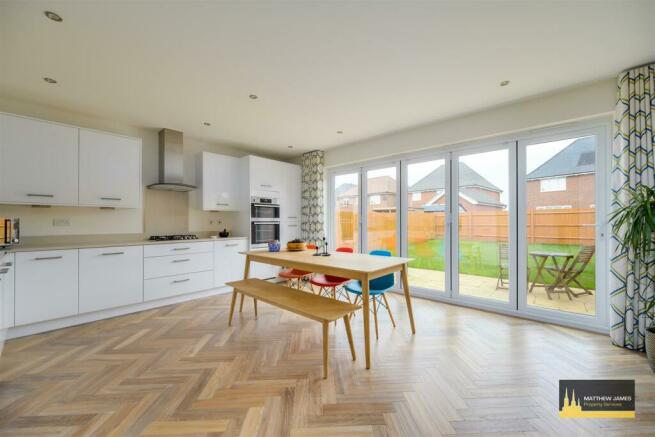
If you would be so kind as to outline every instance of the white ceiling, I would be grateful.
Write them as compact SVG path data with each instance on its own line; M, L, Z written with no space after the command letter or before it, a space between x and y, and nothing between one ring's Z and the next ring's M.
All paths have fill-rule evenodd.
M343 2L233 2L162 1L122 2L4 1L0 3L0 93L112 119L143 127L166 127L184 131L186 136L281 155L289 155L317 148L327 148L582 83L612 77L627 67L655 60L655 0L625 2L605 1L557 2L553 1ZM46 19L42 11L53 10L64 18L61 24ZM59 80L55 86L43 82L44 75ZM512 80L509 87L498 87L501 80ZM259 100L249 100L248 94L258 94Z

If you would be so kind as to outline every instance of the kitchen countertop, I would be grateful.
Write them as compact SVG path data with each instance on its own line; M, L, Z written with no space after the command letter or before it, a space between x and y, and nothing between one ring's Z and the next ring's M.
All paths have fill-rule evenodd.
M23 252L36 251L59 250L127 246L150 245L180 243L188 243L222 241L245 239L248 237L238 236L234 236L223 238L213 238L209 237L187 240L149 241L147 236L139 234L122 234L118 235L89 235L46 237L24 237L21 244L4 249L4 252Z

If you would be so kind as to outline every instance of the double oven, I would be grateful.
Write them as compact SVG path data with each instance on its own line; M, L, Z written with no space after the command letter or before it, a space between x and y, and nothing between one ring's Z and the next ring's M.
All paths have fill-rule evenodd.
M251 196L251 206L250 210L251 222L251 247L265 247L269 241L280 240L280 210L279 199L275 197L255 196Z

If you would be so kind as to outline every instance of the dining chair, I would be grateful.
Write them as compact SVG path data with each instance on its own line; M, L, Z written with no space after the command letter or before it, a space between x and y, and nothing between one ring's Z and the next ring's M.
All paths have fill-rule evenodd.
M509 271L509 247L507 243L501 242L498 245L498 270L499 270L496 288L507 288L507 285L505 283L505 276L507 276Z
M295 288L300 289L304 288L302 286L303 281L308 279L311 275L313 273L292 268L290 268L279 272L278 276L286 281L286 285L294 289L294 280L295 282ZM306 245L307 249L314 249L317 247L313 244L310 243ZM313 292L313 288L311 291Z
M343 291L342 286L350 281L350 279L341 277L323 274L316 274L310 280L310 285L320 287L318 293L320 295L326 295L335 299L339 296L344 296L350 304L351 301L348 293ZM353 249L348 247L339 247L335 251L345 253L353 253Z
M391 312L389 304L386 298L385 293L393 287L395 282L395 275L392 273L381 277L373 279L369 281L369 295L372 302L372 310L374 318L376 341L378 338L378 319L377 315L379 305L384 306L387 310L393 326L395 328L395 321ZM362 294L361 281L350 281L345 285L345 289L349 292L355 294L355 299L354 304L358 304ZM374 250L368 253L375 256L391 256L391 252L386 250Z

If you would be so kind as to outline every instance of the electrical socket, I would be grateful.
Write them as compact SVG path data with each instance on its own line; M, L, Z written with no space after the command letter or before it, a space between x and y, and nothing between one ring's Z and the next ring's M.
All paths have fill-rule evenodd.
M222 225L222 220L218 219L220 220L210 220L209 224L212 225Z
M70 219L66 218L61 218L59 219L53 219L52 221L52 225L55 227L69 227L70 225Z

